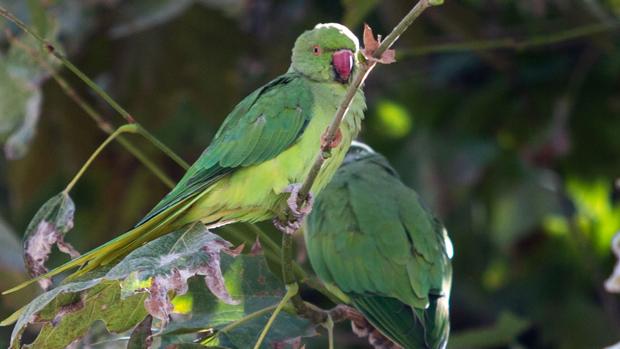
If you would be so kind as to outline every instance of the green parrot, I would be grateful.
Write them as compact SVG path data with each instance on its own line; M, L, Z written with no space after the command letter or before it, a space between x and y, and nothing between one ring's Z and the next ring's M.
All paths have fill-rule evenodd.
M359 41L352 32L340 24L318 24L298 37L292 51L291 65L287 72L261 87L242 100L226 118L210 144L175 187L131 230L103 245L39 277L5 292L15 291L38 279L50 277L65 271L80 267L71 277L117 260L143 244L192 222L199 221L212 228L235 222L256 222L273 218L286 204L291 191L295 194L295 184L304 180L319 152L323 133L331 122L358 67ZM359 88L338 134L340 141L325 164L311 190L316 194L327 184L342 161L352 141L359 131L366 107L363 92Z
M354 142L333 179L315 200L313 211L306 217L305 232L305 241L311 265L320 279L330 288L345 295L350 303L362 313L372 326L393 342L405 349L424 348L433 349L446 347L449 331L449 302L452 274L451 264L452 244L443 226L422 203L417 193L403 184L397 174L384 157L376 153L365 144Z

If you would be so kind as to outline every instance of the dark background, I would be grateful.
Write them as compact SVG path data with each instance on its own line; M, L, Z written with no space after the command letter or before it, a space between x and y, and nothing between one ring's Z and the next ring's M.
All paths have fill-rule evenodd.
M406 183L416 189L446 225L454 243L454 283L451 304L453 345L462 347L599 348L620 341L620 311L618 296L607 292L602 285L613 269L610 241L620 226L620 48L618 32L619 1L524 0L448 1L444 6L428 10L396 43L398 63L376 68L365 87L369 108L361 138L390 159ZM319 22L344 22L360 37L363 20L377 32L387 34L415 1L206 0L202 1L126 1L107 0L5 1L1 3L29 23L37 20L32 8L42 7L50 20L47 38L56 38L71 60L102 86L156 136L190 162L199 155L231 108L252 90L287 70L294 38ZM43 97L40 118L28 152L15 161L0 155L0 289L4 289L24 278L19 237L40 205L62 189L105 136L53 81L41 76L25 76L29 89L41 89ZM77 205L76 228L67 237L80 252L90 249L129 227L163 196L168 189L120 146L113 143L71 193ZM17 129L23 117L23 100L12 98L1 85L8 82L0 78L0 142ZM119 126L123 121L67 70L59 70L107 120ZM172 178L179 179L183 170L137 136L134 143L163 166ZM0 298L1 318L34 295L26 293ZM337 347L362 348L343 325L338 333ZM2 67L10 63L6 38L1 38ZM0 329L0 346L8 344L8 329ZM17 110L13 124L6 110ZM0 28L19 32L0 20Z

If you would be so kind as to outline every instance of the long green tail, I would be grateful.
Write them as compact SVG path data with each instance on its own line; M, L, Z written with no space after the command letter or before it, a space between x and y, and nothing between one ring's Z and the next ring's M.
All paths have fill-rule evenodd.
M352 301L356 308L361 311L370 323L385 336L405 349L440 349L446 347L449 333L449 315L446 297L431 297L429 308L422 310L414 309L394 298L378 296L353 295Z

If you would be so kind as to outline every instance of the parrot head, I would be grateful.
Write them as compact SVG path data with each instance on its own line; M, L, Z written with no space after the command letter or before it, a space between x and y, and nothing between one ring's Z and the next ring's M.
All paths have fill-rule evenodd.
M367 157L377 154L371 147L364 143L354 140L351 145L347 153L343 162L343 165L348 163L355 162Z
M306 76L312 80L324 82L335 81L344 84L349 82L357 64L357 55L359 48L359 41L351 31L343 25L335 23L318 24L311 30L304 32L296 41L292 53L292 60L291 69Z

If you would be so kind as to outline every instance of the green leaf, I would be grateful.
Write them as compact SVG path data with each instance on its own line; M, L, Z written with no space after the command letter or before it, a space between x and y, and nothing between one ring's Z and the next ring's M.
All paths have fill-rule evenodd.
M580 180L576 178L568 178L566 182L567 193L575 206L576 212L575 220L579 231L590 240L595 248L596 252L603 256L608 255L610 243L620 228L620 206L609 199L609 195L614 189L610 181L605 179L585 180Z
M188 288L187 279L195 275L202 275L210 291L220 299L229 304L236 304L237 301L232 298L226 289L220 267L220 252L235 253L229 249L232 245L217 235L211 233L201 222L191 224L148 243L129 254L107 273L106 278L112 280L125 280L121 283L124 295L128 295L148 291L149 295L145 302L146 307L152 316L166 322L173 308L168 296L169 291L173 291L178 295L185 294Z
M222 261L222 268L226 282L226 286L233 298L239 300L239 304L234 305L226 304L206 291L197 283L191 283L189 295L193 297L192 317L184 321L177 321L170 324L163 334L163 342L172 344L176 343L191 342L195 336L186 333L196 333L207 328L212 328L216 330L215 336L209 339L205 344L212 345L219 345L232 348L243 349L253 347L259 335L270 315L274 305L278 303L285 293L284 285L270 270L263 256L242 255L235 258L223 256ZM315 335L314 327L310 322L285 311L280 314L268 334L261 348L272 348L270 344L294 337Z
M22 333L27 325L35 320L37 314L60 295L70 293L76 293L90 288L101 282L101 278L94 278L85 281L75 282L59 286L49 291L42 294L37 297L24 307L19 310L11 316L3 321L0 325L7 326L17 320L11 336L11 345L16 348L19 347L18 343Z
M60 306L52 304L53 310L44 312L47 316L41 315L43 321L47 321L37 338L29 347L40 349L59 349L64 348L77 339L82 337L96 321L102 321L110 332L117 333L127 331L143 320L147 314L143 304L146 294L139 294L123 299L121 295L121 291L118 281L102 281L101 283L89 289L83 293L75 300L67 305Z
M38 276L48 271L45 265L51 251L53 245L57 245L58 249L74 258L80 254L69 244L64 241L64 237L68 231L73 228L73 221L75 210L75 206L68 194L62 192L47 201L39 210L32 219L27 228L24 237L24 258L27 267L32 276ZM46 290L51 284L51 280L44 279L38 282Z

